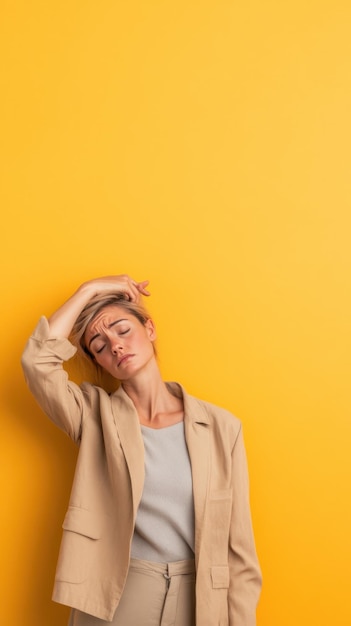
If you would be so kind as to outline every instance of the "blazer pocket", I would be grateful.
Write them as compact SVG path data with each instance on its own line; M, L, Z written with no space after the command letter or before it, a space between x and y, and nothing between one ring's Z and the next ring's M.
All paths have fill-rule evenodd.
M212 566L211 571L212 587L215 589L224 589L222 588L229 589L229 566Z
M92 568L92 564L96 561L100 535L100 524L93 513L85 509L70 506L66 514L63 524L63 534L56 573L56 581L75 583L81 583L88 579L91 574Z
M67 512L62 525L63 529L83 535L92 539L100 539L100 531L98 522L92 512L82 508L70 506Z

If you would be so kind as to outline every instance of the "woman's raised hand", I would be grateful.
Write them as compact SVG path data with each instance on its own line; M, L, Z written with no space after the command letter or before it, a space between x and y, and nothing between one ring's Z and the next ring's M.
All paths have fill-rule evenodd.
M88 281L81 286L80 290L84 291L88 291L90 298L98 294L107 292L124 293L132 302L138 302L140 295L149 296L150 294L146 288L149 282L148 280L137 282L127 275L117 275L115 276L108 276L95 279Z
M96 295L104 293L122 293L133 302L138 302L141 295L149 296L150 294L146 288L149 282L148 280L137 282L127 275L118 275L114 276L108 276L90 280L82 284L77 290L49 319L50 337L68 337L75 321L82 310L89 301Z

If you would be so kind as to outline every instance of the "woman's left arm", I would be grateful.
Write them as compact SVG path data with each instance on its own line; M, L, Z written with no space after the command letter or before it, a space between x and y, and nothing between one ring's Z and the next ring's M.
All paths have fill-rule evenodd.
M240 428L232 453L232 480L233 490L232 513L229 543L229 562L230 576L229 599L229 626L256 626L256 608L261 589L262 581L260 568L256 552L251 517L249 497L249 482L246 455L243 438L242 429Z

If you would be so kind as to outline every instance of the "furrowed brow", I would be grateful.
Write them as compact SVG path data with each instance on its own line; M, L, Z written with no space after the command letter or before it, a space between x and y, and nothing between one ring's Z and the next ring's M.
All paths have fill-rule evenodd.
M109 329L113 327L115 325L121 322L126 321L128 321L127 320L123 318L114 321L109 324L108 327ZM90 340L88 346L89 349L91 344L96 338L101 337L101 335L100 333L96 333Z
M110 328L119 323L124 321L128 321L126 319L122 318L117 320L116 320L109 324L108 327L109 328Z

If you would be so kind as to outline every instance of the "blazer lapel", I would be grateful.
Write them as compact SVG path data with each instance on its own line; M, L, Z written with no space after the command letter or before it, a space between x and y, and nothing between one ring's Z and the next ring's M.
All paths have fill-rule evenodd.
M145 473L144 464L144 446L141 432L139 419L133 402L125 392L121 386L111 397L112 409L118 434L129 471L132 489L133 513L135 518L143 490Z
M198 558L204 522L205 506L207 497L210 474L210 422L208 414L202 404L195 398L188 395L180 385L174 383L168 384L173 394L180 396L179 391L180 389L183 396L185 416L185 436L191 463L192 473L194 505L195 513L195 548L196 562Z

